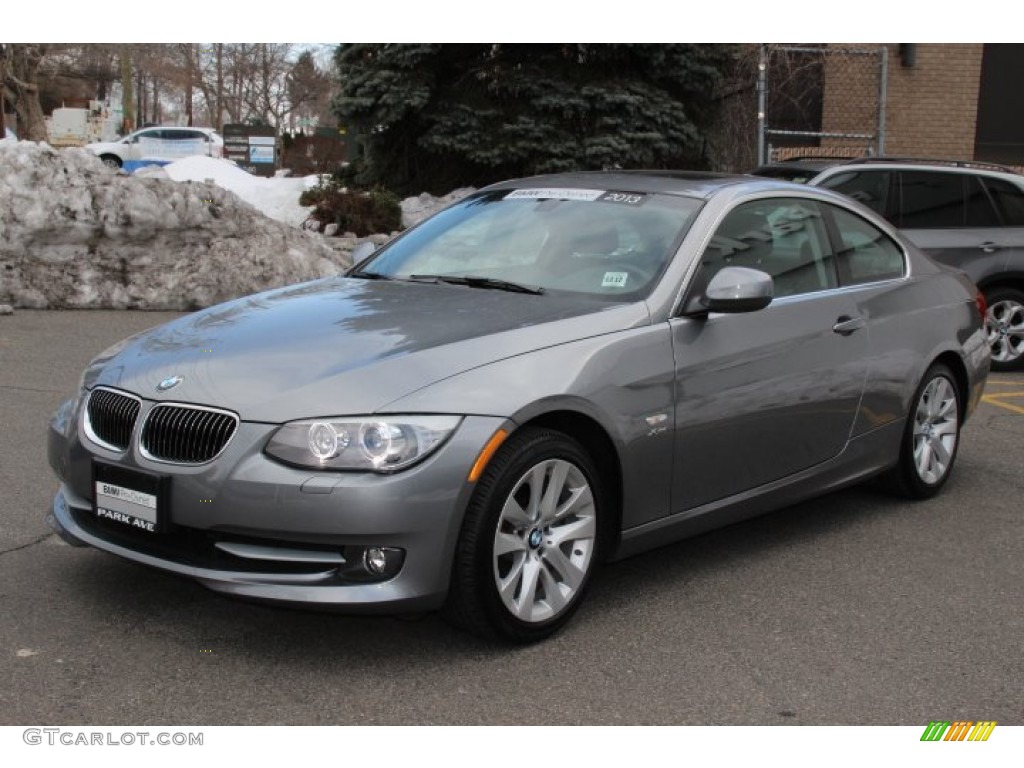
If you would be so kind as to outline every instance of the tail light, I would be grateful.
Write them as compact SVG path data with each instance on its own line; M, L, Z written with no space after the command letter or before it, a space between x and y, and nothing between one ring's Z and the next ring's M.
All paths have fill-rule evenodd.
M982 323L986 323L987 319L987 303L983 293L980 290L976 289L975 298L975 302L979 312Z

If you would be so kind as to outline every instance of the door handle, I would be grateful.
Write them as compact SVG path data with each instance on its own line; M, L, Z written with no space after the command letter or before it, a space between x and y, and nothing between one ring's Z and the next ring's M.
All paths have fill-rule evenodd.
M990 254L996 252L1000 247L995 243L990 241L986 241L979 246L981 250L985 253Z
M844 315L839 317L832 329L834 332L844 336L847 336L862 328L867 324L863 316L853 317Z

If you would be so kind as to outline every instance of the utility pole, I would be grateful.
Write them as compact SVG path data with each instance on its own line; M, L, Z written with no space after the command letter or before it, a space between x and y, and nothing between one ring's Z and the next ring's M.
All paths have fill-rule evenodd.
M758 100L757 111L758 137L757 164L759 165L767 163L765 148L766 96L766 79L767 57L765 44L760 44L757 81L757 96Z
M0 44L0 140L6 137L6 102L5 93L6 71L6 44Z

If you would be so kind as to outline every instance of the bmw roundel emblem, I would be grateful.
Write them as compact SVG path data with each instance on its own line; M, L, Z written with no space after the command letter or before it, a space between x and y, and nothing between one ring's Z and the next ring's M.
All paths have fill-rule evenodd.
M156 390L162 392L173 388L183 381L183 377L179 375L176 375L165 379L156 386Z

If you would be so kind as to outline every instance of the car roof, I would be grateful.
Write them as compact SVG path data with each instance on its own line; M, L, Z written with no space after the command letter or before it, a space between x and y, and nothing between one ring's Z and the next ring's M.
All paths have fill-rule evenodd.
M209 133L216 133L216 129L208 127L172 125L151 125L136 129L132 132L140 132L146 130L163 130L167 129L174 130L191 130Z
M759 181L745 175L676 170L612 170L552 174L508 180L488 186L484 190L547 188L580 188L585 189L674 194L702 198L707 198L726 187Z
M783 160L767 163L754 169L750 174L759 175L763 171L783 171L793 169L819 171L835 165L850 163L852 158L817 156L799 156Z

